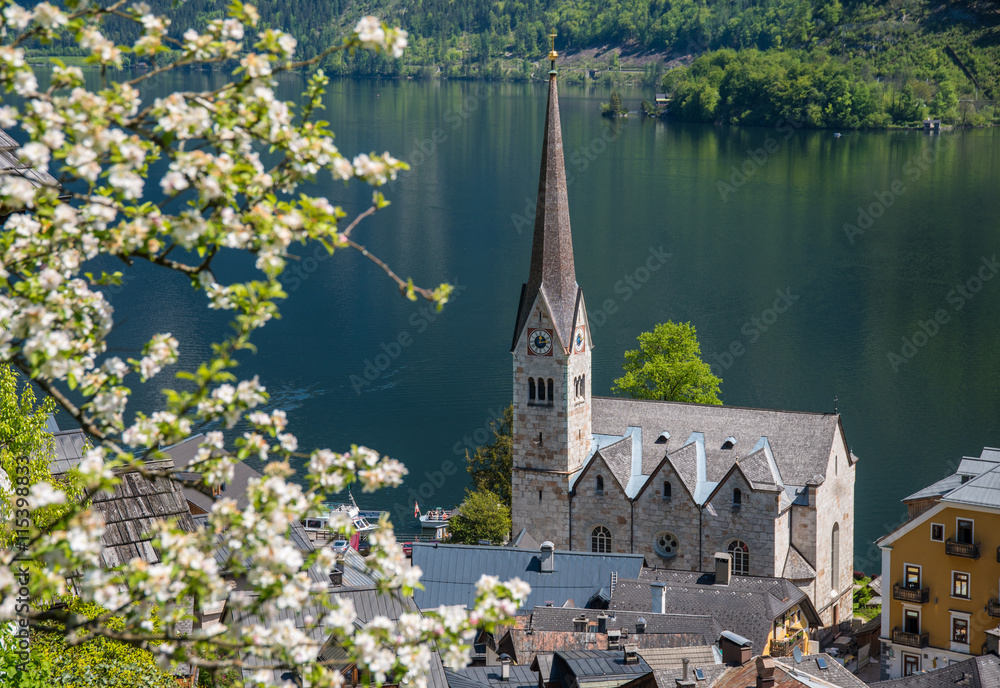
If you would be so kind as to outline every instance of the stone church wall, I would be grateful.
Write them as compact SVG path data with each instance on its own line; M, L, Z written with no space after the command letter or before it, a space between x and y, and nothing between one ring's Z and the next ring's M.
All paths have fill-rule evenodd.
M717 515L713 516L708 510L704 510L704 542L702 556L702 570L714 570L713 554L717 551L726 552L730 543L739 539L748 545L750 556L749 574L756 576L774 576L773 564L775 557L775 521L777 514L777 494L770 492L753 492L741 474L736 470L720 486L710 501ZM743 503L737 508L733 507L733 489L740 489Z
M666 462L657 474L650 477L650 483L638 497L634 505L635 535L635 552L644 554L650 563L662 568L682 570L699 570L699 508L670 464ZM677 544L676 553L669 556L657 544L657 539L662 539L662 544L673 549L669 535L673 535ZM663 500L664 481L669 481L671 485L671 495L669 500Z

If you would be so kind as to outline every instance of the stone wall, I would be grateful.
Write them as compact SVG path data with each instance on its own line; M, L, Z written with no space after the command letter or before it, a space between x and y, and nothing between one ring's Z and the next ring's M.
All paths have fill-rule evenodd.
M649 483L638 496L634 505L635 537L635 552L647 555L647 561L662 568L693 571L699 569L699 508L669 462L665 462L657 473L650 477ZM658 550L656 543L659 535L664 535L664 541L668 540L668 534L673 535L677 541L676 553L669 556ZM669 500L663 500L664 481L671 482L671 496Z
M837 606L837 618L839 622L849 621L853 615L853 600L850 592L842 596L836 603L832 604L839 594L850 589L853 583L854 549L854 513L855 467L849 464L847 448L838 432L832 447L825 482L815 489L815 549L817 575L815 605L823 621L824 626L830 626L834 619L833 607ZM832 549L834 524L839 527L839 561L838 570L832 571L833 558Z
M572 504L573 520L571 549L582 551L592 551L591 534L596 527L603 526L609 530L612 536L611 552L630 553L630 506L623 487L616 479L602 457L598 454L576 481ZM596 481L597 476L602 476L604 488L602 495L596 492Z
M726 480L719 485L709 502L717 513L714 517L706 508L703 517L704 537L703 541L702 570L712 570L714 566L713 554L717 551L726 552L730 543L739 539L748 545L750 556L750 576L774 576L773 564L775 557L775 522L777 514L777 494L769 492L753 492L740 471L733 471ZM740 489L743 503L737 508L733 507L733 489Z
M538 541L550 540L560 549L569 548L569 481L572 473L581 469L590 449L591 441L590 346L580 353L567 355L554 332L553 324L540 298L534 306L525 331L520 334L513 356L513 417L512 440L514 470L512 478L512 522L515 537L524 527ZM528 355L526 331L530 328L553 329L552 355L547 356ZM552 398L529 403L529 378L554 381ZM584 375L583 396L577 395L574 380Z

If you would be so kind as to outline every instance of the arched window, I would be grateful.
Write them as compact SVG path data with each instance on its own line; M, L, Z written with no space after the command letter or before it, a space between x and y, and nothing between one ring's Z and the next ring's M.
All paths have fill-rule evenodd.
M840 575L839 569L840 565L839 558L840 560L839 531L839 524L835 523L832 530L831 545L831 589L837 592Z
M539 377L538 382L538 401L546 401L545 390L545 384L543 379Z
M732 571L733 575L749 575L749 549L746 543L742 541L736 540L728 545L728 551L732 556L732 562L733 566Z
M742 494L740 488L733 489L732 502L732 506L735 508L741 506L742 502Z
M579 396L584 397L586 396L586 373L580 376L580 385Z
M604 490L604 481L603 476L599 475L596 478L596 494L603 494Z
M528 397L529 403L534 402L536 398L536 386L534 378L529 378L528 383Z
M605 526L597 526L592 532L592 552L601 553L607 553L611 551L611 533Z
M549 404L551 405L554 401L554 395L553 391L554 387L554 382L552 378L549 378L547 388Z
M664 481L663 486L663 500L670 500L672 496L672 487L670 481Z

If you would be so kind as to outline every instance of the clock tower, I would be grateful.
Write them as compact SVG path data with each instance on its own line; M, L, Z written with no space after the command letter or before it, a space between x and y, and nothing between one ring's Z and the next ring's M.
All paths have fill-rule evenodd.
M529 276L522 288L513 340L513 437L512 516L514 537L525 528L537 542L551 540L557 549L569 549L569 487L583 467L591 448L591 335L582 291L576 282L557 91L554 49L549 56L552 61Z

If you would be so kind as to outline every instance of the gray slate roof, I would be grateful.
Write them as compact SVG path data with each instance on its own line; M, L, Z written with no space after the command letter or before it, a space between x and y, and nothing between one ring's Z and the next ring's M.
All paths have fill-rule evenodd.
M798 551L794 546L789 546L782 574L783 578L794 580L810 580L816 578L816 572L813 568Z
M697 644L712 645L717 641L723 629L713 617L705 614L654 614L644 611L609 610L607 611L588 609L538 606L533 609L530 617L529 628L535 631L574 631L574 620L584 615L589 622L597 622L599 615L603 614L607 615L606 626L609 630L627 629L631 633L635 633L637 620L643 617L646 621L645 634L684 634L701 638L702 642Z
M638 655L655 671L670 672L683 669L683 661L686 657L690 662L689 666L692 671L695 667L716 665L717 658L721 663L721 656L717 656L713 644L697 647L663 648L638 648Z
M638 554L604 554L559 551L553 552L555 572L544 574L540 573L538 553L524 549L484 546L449 545L413 542L412 563L422 569L424 589L415 592L414 599L422 610L444 605L472 606L475 599L475 584L484 573L498 576L502 581L518 577L530 584L532 589L523 609L530 609L550 601L557 607L568 602L572 606L586 605L589 599L604 586L609 586L612 572L616 572L619 578L633 578L638 576L643 564L643 556Z
M53 476L64 474L79 465L84 453L87 440L85 435L81 429L61 431L56 428L53 437L55 448L55 458L50 461L49 467ZM50 423L54 425L54 421L50 418Z
M750 460L744 472L763 489L776 489L772 485L804 486L824 482L830 453L839 430L839 416L835 414L796 412L673 402L593 397L593 432L598 435L623 437L630 427L640 430L634 441L642 441L642 473L648 477L666 456L690 492L703 499L741 457ZM777 476L762 456L750 457L761 450L764 439L773 454ZM698 484L697 469L703 455L705 484ZM728 437L736 438L733 449L721 449ZM664 432L671 434L665 443L657 444L656 439Z
M468 667L458 670L445 669L445 674L449 688L537 688L538 682L537 673L531 669L529 665L519 665L513 664L509 667L510 675L509 681L503 681L500 677L501 666L484 666Z
M818 678L840 688L868 688L864 682L853 674L835 659L827 654L804 655L801 664L796 664L792 658L775 658L776 666L786 671L802 672L810 676ZM827 669L821 669L817 663L818 656L824 658Z
M669 613L711 615L724 630L739 634L749 639L757 653L764 650L772 623L776 618L796 605L800 604L811 625L817 625L819 621L812 606L804 592L787 580L779 578L733 576L728 586L714 586L715 575L692 572L646 569L638 580L619 580L612 598L611 609L650 612L652 607L651 583L663 583L665 592L665 610Z
M251 478L261 478L261 474L242 461L236 461L234 469L234 477L233 482L224 486L221 495L236 500L237 508L243 509L249 504L246 492L247 484ZM186 468L195 459L199 445L203 440L203 434L198 434L163 450L167 454L171 456L175 468L179 470ZM205 511L210 511L214 502L214 498L191 486L184 486L184 495L189 501Z
M625 664L623 652L618 651L590 650L555 651L553 660L552 673L559 678L570 676L574 677L577 683L585 683L588 679L614 677L623 677L625 681L652 672L649 666L640 656L638 662Z
M1000 659L995 655L986 655L972 658L955 664L928 672L907 677L871 683L869 688L995 688L1000 685Z

